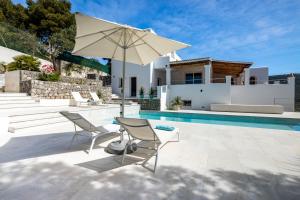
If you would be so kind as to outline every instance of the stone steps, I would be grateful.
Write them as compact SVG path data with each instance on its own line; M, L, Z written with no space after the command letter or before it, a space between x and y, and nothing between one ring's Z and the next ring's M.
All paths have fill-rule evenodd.
M25 104L36 103L36 101L32 99L26 99L18 100L20 99L16 100L8 99L6 100L0 99L0 105L16 104Z
M32 102L30 103L14 103L4 104L0 104L0 110L4 110L18 108L29 108L42 107L38 104L40 103Z
M0 112L9 116L9 131L12 132L32 127L36 127L45 126L51 124L64 123L68 121L57 112L70 108L67 106L43 106L29 96L25 93L0 93Z
M40 119L48 119L62 117L58 112L46 112L42 113L34 113L30 114L30 113L23 115L18 115L10 116L10 123L13 124L20 123L28 121L32 121Z
M0 108L1 112L5 110L8 110L16 108L29 108L38 107L39 105L39 103L37 102L25 93L1 93L0 96Z
M0 93L0 98L3 97L27 97L28 96L27 93L9 93L3 92L5 93Z
M12 117L9 126L9 132L13 132L13 133L21 129L25 129L28 128L45 126L54 124L69 123L69 121L58 113L54 113L57 115L55 116L54 117L52 112L51 114L44 113L42 119L40 115L38 115L30 116L32 117L27 119L25 118L29 116L24 116L23 120L19 120L15 119Z

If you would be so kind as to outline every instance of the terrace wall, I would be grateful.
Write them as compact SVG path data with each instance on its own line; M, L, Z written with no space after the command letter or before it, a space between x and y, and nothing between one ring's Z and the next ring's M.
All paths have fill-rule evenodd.
M191 109L209 110L211 104L235 104L258 105L281 105L284 107L284 111L294 111L295 99L295 77L289 77L286 84L267 84L245 85L230 85L230 79L229 75L226 79L226 83L197 84L188 84L176 85L162 86L158 87L158 96L160 99L160 104L161 110L165 110L173 99L177 96L181 97L183 100L187 100L191 101Z
M239 104L260 105L282 105L285 111L294 111L294 107L295 101L294 102L295 88L295 80L293 76L288 79L288 84L267 84L245 85L233 85L231 88L231 104Z
M219 83L221 84L196 84L186 85L188 84L180 85L172 85L168 86L168 93L167 104L169 104L176 96L180 96L183 100L191 100L192 104L190 109L196 109L209 110L210 106L210 104L229 104L231 100L230 97L230 84L223 83L225 84Z
M102 86L102 82L97 82L86 84L78 84L62 82L54 82L34 80L27 80L29 81L25 81L21 82L21 92L25 92L29 94L34 98L45 99L72 99L71 91L75 91L80 92L81 95L85 98L91 98L89 92L96 92L100 91L102 95L103 100L105 101L109 101L111 97L111 87L104 87Z

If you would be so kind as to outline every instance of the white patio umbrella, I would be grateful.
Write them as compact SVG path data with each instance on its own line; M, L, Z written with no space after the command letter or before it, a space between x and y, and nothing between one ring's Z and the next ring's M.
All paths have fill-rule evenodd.
M125 86L125 77L126 71L125 62L143 65L147 64L166 54L189 46L189 45L169 39L156 35L148 29L140 29L125 25L123 25L87 16L80 13L76 13L75 18L76 18L77 32L73 54L84 56L108 58L118 60L123 62L122 97L121 113L120 114L123 118L124 114Z

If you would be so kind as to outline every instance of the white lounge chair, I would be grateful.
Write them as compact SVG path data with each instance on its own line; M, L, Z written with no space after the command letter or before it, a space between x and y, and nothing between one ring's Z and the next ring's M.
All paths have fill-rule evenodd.
M77 131L76 126L77 126L84 130L85 131L84 133L91 138L91 143L88 154L90 154L94 146L96 139L102 136L109 134L118 133L119 136L119 132L120 126L115 124L110 124L103 126L97 127L95 126L79 114L77 113L71 113L67 111L61 111L60 114L61 114L72 122L73 122L74 126L74 135L72 138L70 146L70 148L76 136L82 135Z
M76 106L81 106L82 104L88 106L89 104L89 99L83 98L82 97L79 92L71 92L72 95L76 103Z
M156 168L157 164L159 150L168 142L179 142L179 130L176 128L175 130L171 131L154 130L151 126L148 120L144 119L126 118L117 117L116 120L125 130L128 134L129 138L129 142L126 144L122 159L122 165L124 162L124 160L127 153L127 147L132 144L132 140L138 140L142 141L137 144L137 148L141 148L146 149L152 151L152 153L147 153L148 157L142 162L142 166L151 171L155 173ZM155 155L155 162L153 170L147 167L146 168L145 164Z
M103 105L102 100L100 99L96 93L97 92L90 92L90 94L93 100L93 103L97 105Z

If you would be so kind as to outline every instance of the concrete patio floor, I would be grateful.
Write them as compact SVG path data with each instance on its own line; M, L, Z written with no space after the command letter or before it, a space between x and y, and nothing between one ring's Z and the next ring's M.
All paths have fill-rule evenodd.
M204 199L270 199L275 200L283 199L300 200L300 132L254 128L172 122L150 121L154 124L160 123L169 124L181 129L181 141L177 143L170 143L165 146L160 153L159 162L156 174L153 174L139 165L131 164L122 167L117 161L121 158L105 153L103 148L108 142L100 143L89 157L85 151L88 141L83 137L68 150L68 146L72 136L72 123L68 126L49 126L45 131L41 128L28 129L27 133L15 134L10 134L7 142L0 147L0 200L59 199L102 199Z

